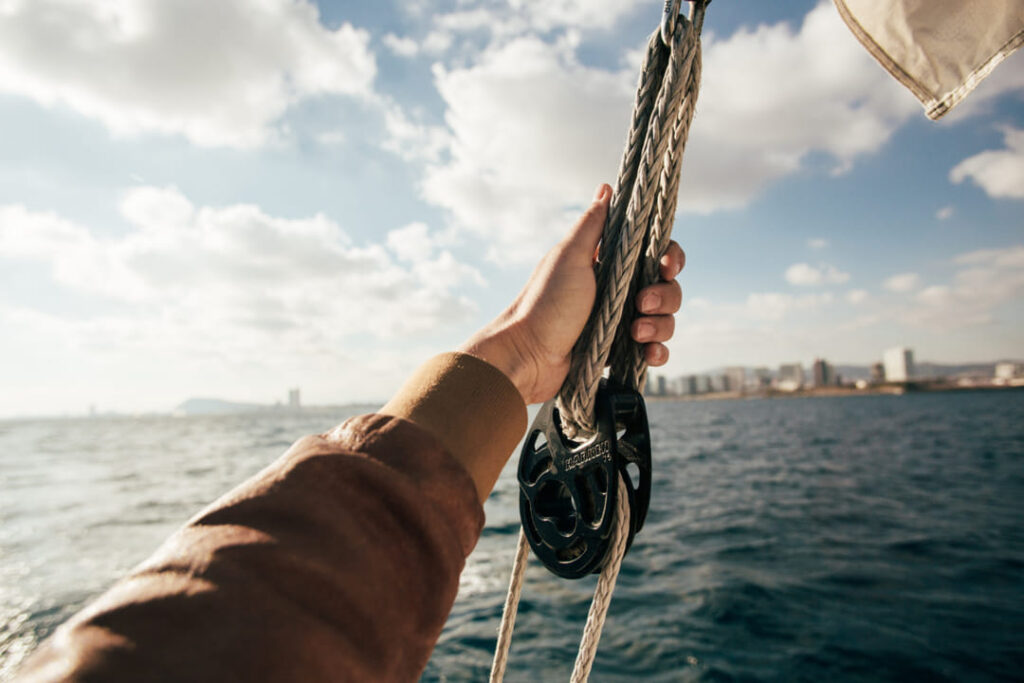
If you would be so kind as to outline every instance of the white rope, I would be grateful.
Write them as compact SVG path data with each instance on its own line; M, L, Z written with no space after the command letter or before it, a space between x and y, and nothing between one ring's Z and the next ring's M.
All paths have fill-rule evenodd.
M616 522L610 555L600 574L591 604L571 678L571 683L584 683L588 680L602 632L628 540L629 518L628 492L621 475L618 484L618 496L616 508ZM524 581L529 548L525 534L521 529L498 634L498 638L490 676L490 683L501 683L506 670L511 642L521 591Z
M710 0L694 0L689 21L678 17L679 0L666 0L666 22L651 37L641 71L631 124L601 244L597 270L598 301L573 351L569 374L559 393L558 401L564 432L571 438L594 433L596 391L607 366L611 377L624 386L641 391L647 374L641 346L629 339L629 323L633 318L635 293L658 280L660 259L669 244L678 196L681 163L698 94L702 62L700 38L705 9ZM629 537L629 510L627 484L619 475L615 527L610 552L597 583L570 682L585 683L589 677ZM521 529L490 675L490 683L501 683L505 673L530 545Z
M490 683L501 683L506 669L512 634L517 613L521 591L525 575L526 565L529 552L529 545L524 531L520 529L515 557L507 595L505 600L499 632L490 678Z
M584 683L588 680L597 649L616 582L626 550L629 533L629 513L628 494L625 483L620 474L618 485L618 496L616 514L616 523L610 556L599 577L594 597L591 604L573 671L570 679L571 683Z

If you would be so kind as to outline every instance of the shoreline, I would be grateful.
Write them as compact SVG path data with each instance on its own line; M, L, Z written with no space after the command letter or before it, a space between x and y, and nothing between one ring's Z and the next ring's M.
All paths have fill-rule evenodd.
M826 397L843 397L881 395L901 396L907 394L970 392L987 392L1024 391L1024 385L994 385L964 386L922 381L876 385L864 388L848 387L832 387L810 388L793 391L768 390L747 392L714 392L692 395L644 395L645 400L651 402L682 402L705 401L803 398Z

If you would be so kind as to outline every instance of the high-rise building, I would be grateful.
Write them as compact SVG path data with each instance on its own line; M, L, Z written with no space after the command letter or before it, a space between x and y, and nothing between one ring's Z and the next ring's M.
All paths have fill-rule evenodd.
M883 357L885 380L889 382L905 382L914 377L914 370L913 351L906 347L895 347L885 351Z
M694 395L698 393L697 388L697 377L693 375L690 375L680 378L680 393L683 395Z
M288 396L288 406L290 409L297 410L301 408L300 393L300 388L289 389Z
M746 378L745 370L742 366L727 367L724 374L727 379L727 390L733 392L743 392L745 388Z
M877 362L872 364L870 370L870 379L872 383L881 383L885 381L885 372L883 363Z
M835 384L834 368L825 359L816 358L812 368L813 382L816 387L823 387Z
M772 378L770 369L765 367L759 367L754 369L753 373L756 380L757 388L762 389L770 387Z
M801 389L805 383L805 375L803 365L798 363L780 365L778 373L778 388L783 391L795 391Z
M696 377L696 383L697 393L701 394L710 392L712 388L710 378L706 375L701 375Z

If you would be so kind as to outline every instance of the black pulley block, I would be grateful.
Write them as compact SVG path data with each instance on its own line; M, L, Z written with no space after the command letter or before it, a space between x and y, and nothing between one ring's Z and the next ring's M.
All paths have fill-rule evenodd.
M619 476L623 476L629 498L630 519L627 549L642 526L649 506L651 486L651 453L650 436L644 401L638 392L620 387L603 380L596 401L596 434L581 443L564 435L555 401L550 401L541 408L526 438L519 462L520 512L523 529L535 554L552 573L567 578L578 578L600 570L610 550L614 528Z

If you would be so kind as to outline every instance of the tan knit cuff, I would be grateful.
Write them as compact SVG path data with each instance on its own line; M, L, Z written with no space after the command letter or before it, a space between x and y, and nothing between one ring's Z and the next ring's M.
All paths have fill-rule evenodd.
M474 480L481 500L486 498L506 461L525 431L527 424L526 406L518 390L502 372L490 364L471 355L453 352L436 356L418 368L389 402L381 409L380 413L406 419L431 432L466 469Z

